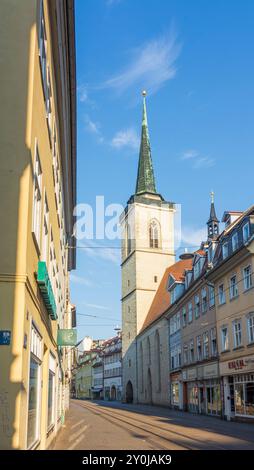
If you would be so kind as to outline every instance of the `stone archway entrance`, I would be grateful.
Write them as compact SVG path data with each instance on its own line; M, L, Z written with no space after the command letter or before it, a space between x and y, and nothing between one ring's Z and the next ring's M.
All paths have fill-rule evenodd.
M133 403L133 387L131 381L128 381L127 385L126 386L126 402L129 403Z
M111 387L110 398L113 402L114 401L116 400L116 388L114 385Z
M152 404L152 380L150 368L148 370L147 388L148 398L148 402Z

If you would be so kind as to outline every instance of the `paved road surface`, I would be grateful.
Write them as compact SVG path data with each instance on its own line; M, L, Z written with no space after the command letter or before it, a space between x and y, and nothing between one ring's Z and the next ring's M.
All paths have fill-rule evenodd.
M194 415L164 408L141 405L130 405L113 402L96 402L77 400L72 400L70 409L64 426L58 434L54 449L79 450L166 450L195 450L254 449L254 424L227 422L213 417Z

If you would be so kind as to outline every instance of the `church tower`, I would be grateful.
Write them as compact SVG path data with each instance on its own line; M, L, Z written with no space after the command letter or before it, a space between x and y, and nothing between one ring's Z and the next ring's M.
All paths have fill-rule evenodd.
M121 216L120 220L122 232L122 261L121 265L122 281L122 351L123 359L122 363L123 371L123 400L129 402L137 402L138 397L137 362L137 343L136 338L141 329L155 294L166 268L175 263L174 244L174 203L166 202L156 189L151 153L147 119L145 92L143 92L143 112L140 151L135 194L130 197L124 212Z

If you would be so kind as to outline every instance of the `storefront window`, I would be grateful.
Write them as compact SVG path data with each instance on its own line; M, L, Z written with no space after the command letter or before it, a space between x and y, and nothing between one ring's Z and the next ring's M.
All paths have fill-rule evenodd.
M30 365L29 388L28 416L28 426L27 443L28 449L37 441L38 437L38 423L39 393L39 374L40 366L38 362L31 356Z
M179 405L179 383L177 382L173 382L172 385L172 403L176 405Z
M30 344L30 366L29 379L28 402L28 411L27 434L27 448L30 448L39 440L40 436L40 389L41 367L42 345L41 337L39 333L33 324L31 329Z
M48 427L52 425L53 423L53 391L54 375L50 370L49 372L48 391Z
M254 383L252 382L250 382L245 384L245 391L246 399L245 397L246 407L246 414L249 415L254 416Z
M235 407L235 414L243 416L254 416L254 375L248 374L250 375L242 375L234 377L234 385Z
M188 384L188 410L192 412L198 412L198 388L196 385Z
M240 383L239 384L235 384L235 410L236 414L243 415L245 414L244 405L244 384Z

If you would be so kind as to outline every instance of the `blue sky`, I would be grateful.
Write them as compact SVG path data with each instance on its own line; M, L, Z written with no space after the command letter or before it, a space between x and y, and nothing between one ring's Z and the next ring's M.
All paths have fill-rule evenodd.
M192 246L200 241L209 213L209 191L214 189L217 214L220 218L225 210L242 210L253 204L254 94L254 58L253 54L254 32L254 0L212 0L76 0L76 32L78 100L78 202L94 205L96 196L104 194L105 204L116 203L125 204L134 191L137 169L142 107L141 90L146 89L149 128L157 188L164 198L182 205L183 246ZM117 242L95 241L90 243L91 249L77 249L77 270L71 275L72 301L76 304L78 315L78 336L108 337L114 334L114 326L121 323L119 250Z

